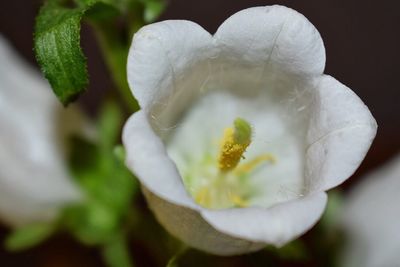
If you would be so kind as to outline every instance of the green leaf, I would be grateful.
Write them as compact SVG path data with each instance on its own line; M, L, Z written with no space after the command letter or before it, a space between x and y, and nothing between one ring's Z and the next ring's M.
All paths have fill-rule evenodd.
M54 92L62 103L66 105L78 97L85 90L88 83L88 76L86 64L86 59L80 47L80 22L83 15L88 7L84 7L72 9L60 6L60 1L49 1L42 7L36 20L34 46L37 60L45 76L49 80Z
M5 242L5 246L7 250L12 251L18 251L30 248L42 242L48 238L54 231L54 226L47 224L33 224L15 230L6 238Z
M85 91L88 84L87 62L80 45L80 35L81 21L86 12L98 4L102 6L101 12L108 8L114 14L115 8L112 4L112 1L100 0L77 0L77 6L72 8L64 5L66 1L58 0L49 0L42 7L36 19L34 38L34 48L37 60L45 76L51 84L54 92L61 102L66 105L76 99L79 95Z

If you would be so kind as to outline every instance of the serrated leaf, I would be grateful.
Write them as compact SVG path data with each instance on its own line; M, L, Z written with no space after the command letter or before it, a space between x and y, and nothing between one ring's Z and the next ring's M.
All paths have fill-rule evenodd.
M34 225L29 225L15 230L6 238L5 242L5 246L7 250L12 251L18 251L30 248L42 242L48 238L54 231L54 226L47 224L32 224Z
M80 22L83 15L88 7L85 7L73 9L65 8L59 5L58 1L48 1L41 9L36 21L34 47L37 60L45 76L51 84L54 92L61 102L66 105L78 97L85 90L88 83L88 76L86 64L86 59L80 47Z
M87 62L80 45L80 37L81 21L86 12L100 3L102 12L109 7L110 11L115 13L115 7L111 6L111 1L99 0L87 0L77 1L77 6L72 8L63 5L65 1L57 0L50 0L45 3L41 9L36 19L34 38L34 47L36 58L45 76L48 80L54 92L60 101L65 105L69 104L85 91L88 84Z

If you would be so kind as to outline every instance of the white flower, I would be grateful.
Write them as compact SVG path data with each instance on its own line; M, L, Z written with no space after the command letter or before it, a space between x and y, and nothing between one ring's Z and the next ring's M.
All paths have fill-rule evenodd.
M0 34L0 165L0 220L12 226L18 226L39 221L47 221L53 219L59 207L69 201L76 201L80 196L80 192L72 182L65 165L63 139L71 133L81 131L84 124L79 112L73 108L64 109L58 102L46 82L37 71L23 61L12 49L4 38Z
M400 215L400 154L389 163L365 177L358 186L356 186L344 203L344 211L342 217L342 225L348 236L348 243L345 249L342 266L361 267L390 267L399 266L400 258L400 233L399 229Z
M345 181L361 163L376 133L376 123L366 106L351 90L333 78L323 74L325 63L325 49L319 33L306 18L294 10L281 6L266 6L242 10L226 20L213 36L195 23L181 20L160 22L143 27L134 37L128 60L128 78L134 95L138 100L142 109L131 117L124 127L123 140L127 153L127 165L138 177L143 185L145 195L151 208L162 225L171 233L191 246L214 254L227 255L244 253L260 249L267 244L281 246L301 235L315 224L323 212L327 199L325 191ZM231 127L237 118L241 118L245 126L252 125L247 134L248 147L245 153L228 152L226 145L233 145L232 132L239 134L247 131ZM232 157L246 157L237 164ZM233 165L229 170L224 170L223 164Z

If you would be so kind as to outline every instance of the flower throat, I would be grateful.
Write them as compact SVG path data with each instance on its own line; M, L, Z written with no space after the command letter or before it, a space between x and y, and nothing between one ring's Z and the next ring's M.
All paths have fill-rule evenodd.
M220 142L218 154L216 156L209 155L205 155L201 166L194 167L191 172L184 176L185 185L197 203L207 208L218 209L236 207L245 207L249 205L249 200L255 193L256 189L251 187L251 175L256 168L262 163L266 161L274 163L275 159L271 155L267 154L260 155L245 163L239 162L244 158L244 154L252 141L252 127L247 121L241 118L236 118L233 123L233 127L228 127L224 129L223 136Z

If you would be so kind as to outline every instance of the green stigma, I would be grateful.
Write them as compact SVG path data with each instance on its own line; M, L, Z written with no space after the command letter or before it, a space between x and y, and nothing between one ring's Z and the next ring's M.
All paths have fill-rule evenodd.
M252 129L250 124L245 120L241 118L236 118L234 121L234 141L240 144L249 144L251 141L252 133Z

